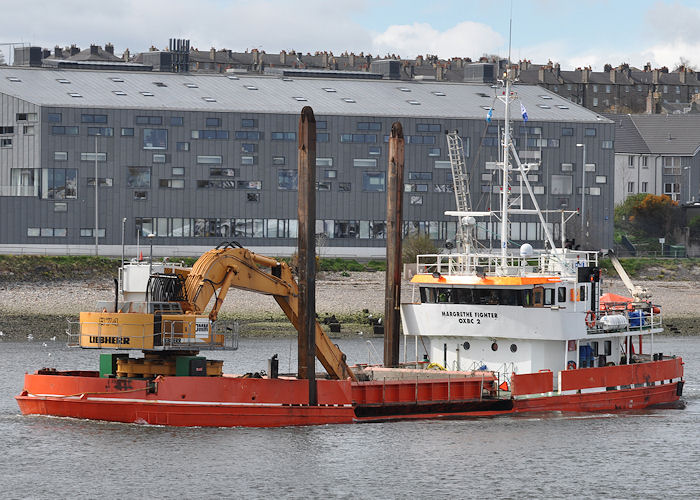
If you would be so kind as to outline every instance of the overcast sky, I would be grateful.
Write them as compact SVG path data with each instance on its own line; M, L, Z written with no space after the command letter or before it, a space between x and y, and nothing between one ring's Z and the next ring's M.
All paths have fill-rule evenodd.
M411 59L419 54L436 54L442 58L457 56L476 58L485 53L507 57L511 0L454 1L308 0L65 0L50 2L31 0L0 0L0 43L22 42L49 48L77 43L82 49L93 43L113 43L118 56L127 48L133 53L147 50L151 45L165 49L169 38L189 38L192 46L204 50L214 47L243 51L258 47L270 53L294 49L303 53L327 50L337 53L352 51L384 56L389 53ZM534 63L560 62L563 69L589 65L599 71L606 62L615 65L625 62L640 68L648 61L655 67L666 66L672 69L683 59L700 69L700 1L608 0L567 1L555 0L513 0L512 60L529 59ZM10 47L0 44L0 50L7 56Z

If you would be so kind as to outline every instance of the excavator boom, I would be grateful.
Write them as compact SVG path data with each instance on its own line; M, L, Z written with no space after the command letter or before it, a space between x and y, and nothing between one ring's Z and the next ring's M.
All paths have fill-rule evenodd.
M214 322L229 288L242 289L273 296L278 304L295 328L299 331L299 313L298 286L287 264L229 244L222 248L218 248L208 251L197 260L185 279L186 301L181 303L183 310L199 314L203 313L213 296L217 295L209 317ZM354 373L347 366L346 357L338 347L330 341L318 322L316 322L316 355L330 376L339 379L349 378L356 380Z

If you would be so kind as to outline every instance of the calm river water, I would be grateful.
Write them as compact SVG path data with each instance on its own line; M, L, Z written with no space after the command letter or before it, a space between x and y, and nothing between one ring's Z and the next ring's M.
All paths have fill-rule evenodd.
M219 428L177 428L94 422L60 418L21 416L13 396L21 391L24 373L47 365L62 369L97 369L99 353L68 349L55 343L0 343L0 497L5 498L401 498L700 498L700 337L690 338L656 338L654 350L684 356L686 410L657 410L595 415L564 415L486 418L448 421L423 421L269 429ZM279 352L281 372L295 367L293 339L242 339L239 351L213 354L208 357L225 360L225 371L239 373L267 368L266 359ZM352 362L367 362L369 349L364 339L337 340ZM372 339L379 356L382 351L382 339Z

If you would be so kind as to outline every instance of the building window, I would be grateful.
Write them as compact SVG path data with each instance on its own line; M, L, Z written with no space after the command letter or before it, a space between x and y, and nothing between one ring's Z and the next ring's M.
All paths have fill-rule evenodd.
M174 116L170 117L169 122L170 126L183 126L184 122L184 121L183 117L179 116Z
M148 198L148 192L146 191L141 191L138 190L134 191L134 197L133 195L134 200L147 200Z
M598 85L593 85L593 92L598 92Z
M197 158L197 164L214 164L221 165L223 162L223 157L219 155L198 155Z
M341 192L350 192L351 190L351 183L349 182L342 182L338 183L338 191Z
M236 182L239 189L258 190L262 190L262 181L257 180L251 181L244 180L240 180Z
M161 188L174 189L185 189L185 183L184 179L159 179L159 185Z
M437 169L451 169L451 162L448 160L436 160L434 163L434 168Z
M121 136L134 136L134 128L121 128Z
M417 123L416 126L416 131L419 132L440 132L441 130L441 125L439 124Z
M330 141L330 137L329 133L317 133L316 138L316 142L319 143L327 143Z
M167 155L165 154L153 154L152 161L154 163L166 163L167 161Z
M112 127L88 127L88 136L101 136L112 137L114 132Z
M39 183L40 173L39 169L29 168L10 168L10 192L8 193L3 190L3 195L16 196L37 196L39 192Z
M608 140L603 140L605 141L601 141L601 148L604 149L613 149L614 147L614 141Z
M128 167L127 186L130 188L151 188L151 169L146 167Z
M610 92L611 94L611 85L606 85L605 88L605 92L609 94Z
M107 123L107 115L99 114L81 114L81 123Z
M248 143L245 143L241 144L241 152L250 154L255 153L256 149L256 144Z
M584 130L585 136L586 136L593 137L591 136L596 136L596 129L594 128L585 128L585 132Z
M421 180L426 181L424 180L430 181L433 177L432 172L408 172L407 178L409 181L414 180Z
M67 203L63 202L55 202L54 205L54 212L67 212Z
M595 182L598 184L606 184L607 182L607 176L603 175L599 175L595 176Z
M385 172L363 172L363 191L372 192L383 192L385 189Z
M113 185L113 178L98 178L99 182L99 187L112 187ZM90 186L94 187L95 185L95 178L93 177L88 177L87 181L87 185Z
M296 141L296 133L294 132L272 132L271 135L271 140Z
M0 148L11 148L12 146L12 138L0 138Z
M205 119L205 126L210 127L219 127L221 124L221 120L222 119L218 118L209 117Z
M286 163L286 158L283 156L273 156L272 159L272 164L275 165L285 165ZM318 164L318 157L317 159L317 166Z
M574 131L573 128L567 127L563 127L561 130L561 135L564 136L572 136L574 135Z
M231 168L210 168L209 173L210 177L218 177L231 178L239 176L239 170Z
M42 170L42 199L77 199L77 190L78 170L69 168L46 168Z
M357 130L361 130L380 131L382 128L382 124L378 122L358 122L357 125Z
M648 156L642 156L641 159L642 163L642 167L648 167Z
M572 195L572 176L568 175L552 175L551 180L551 195Z
M94 237L94 228L81 228L80 231L80 237ZM103 228L98 228L98 236L103 239L106 235L106 230Z
M316 190L319 191L331 191L332 187L332 182L321 181L320 182L316 182Z
M324 170L324 178L327 179L333 179L337 178L337 171L335 170Z
M256 157L254 156L241 156L240 160L242 165L255 165L256 163Z
M569 172L573 171L573 163L562 163L561 166L561 171L564 172Z
M172 167L171 171L171 175L176 176L183 176L185 173L185 171L184 167Z
M144 128L143 131L143 149L167 149L167 129L162 129Z
M340 143L368 143L372 144L377 142L377 138L376 134L340 134Z
M600 196L601 192L601 188L599 187L590 187L586 189L587 193L588 194L592 196Z
M377 165L377 160L375 159L353 159L353 166L356 167L360 167L367 168L376 167Z
M283 190L297 190L298 186L298 174L297 170L278 170L278 189Z
M368 154L371 155L380 155L381 153L381 148L377 146L370 146L368 149Z
M630 155L629 157L628 155L628 165L629 167L633 167L634 165L634 156Z
M209 130L191 130L191 139L203 139L208 140L225 139L229 139L229 131L227 130L207 129Z
M52 126L52 134L57 135L79 135L79 126ZM2 133L2 127L0 127L0 133Z
M585 171L588 172L595 172L596 170L596 164L594 163L586 163L585 166Z
M412 195L414 194L410 195L409 200L410 205L423 205L423 196L421 195Z
M62 119L62 113L48 113L47 116L47 121L50 123L61 123Z
M252 119L242 119L241 122L241 126L245 128L255 128L256 126L256 120Z
M136 125L162 125L162 117L158 116L136 116L135 121Z
M34 125L24 125L23 128L23 134L26 135L34 135Z
M259 202L260 200L260 193L248 192L247 194L246 192L248 202Z
M98 162L106 162L107 158L107 153L101 152L96 153L92 152L81 152L81 161L89 161L93 162L97 159Z
M262 132L257 131L235 131L235 139L240 140L260 141Z
M183 152L189 151L190 149L190 143L188 142L177 142L176 145L176 151Z
M628 183L627 181L627 193L634 193L635 191L635 184L633 181L629 181Z
M593 104L591 104L595 107L597 107L599 103L599 101L597 97L594 97L592 101Z

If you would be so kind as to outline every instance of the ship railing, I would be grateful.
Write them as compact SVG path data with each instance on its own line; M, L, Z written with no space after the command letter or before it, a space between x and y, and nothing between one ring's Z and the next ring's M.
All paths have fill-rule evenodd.
M607 302L605 308L594 312L589 311L586 316L586 325L588 334L597 334L613 332L624 332L634 334L643 334L663 328L663 317L660 307L651 304L643 307L632 307L629 302ZM624 318L620 325L606 322L605 317L620 317Z
M375 364L381 364L383 360L374 346L370 339L366 341L367 347L368 362L367 360L368 365ZM374 364L373 362L374 359Z
M238 350L238 343L240 327L237 321L230 326L214 324L211 329L198 336L191 322L178 320L163 320L159 332L154 328L153 324L133 323L106 324L99 322L90 322L68 321L68 327L65 332L68 337L67 347L160 350Z
M542 272L570 276L576 276L579 267L596 267L598 263L598 253L594 251L577 251L557 249L553 252L548 252L525 257L511 253L505 257L491 253L480 253L422 254L417 256L417 272L430 274L435 273L442 275L457 275L486 273L491 274L502 274L516 276L522 276L537 272Z

